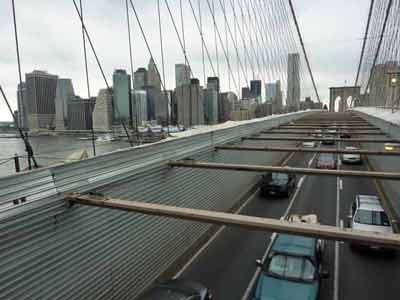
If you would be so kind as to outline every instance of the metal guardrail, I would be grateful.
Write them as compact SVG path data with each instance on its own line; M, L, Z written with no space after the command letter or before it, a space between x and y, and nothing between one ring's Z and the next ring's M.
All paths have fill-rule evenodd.
M0 299L14 300L41 299L120 299L133 298L158 277L205 233L211 225L191 223L177 220L157 219L115 211L77 205L70 210L63 199L63 193L75 191L82 193L92 191L124 199L134 196L150 203L155 199L164 199L166 205L184 206L207 210L227 211L233 206L242 192L257 182L259 176L246 172L213 172L213 174L185 169L172 169L165 165L168 160L190 157L218 162L238 161L262 164L272 164L283 158L280 153L266 155L262 153L243 158L239 153L219 153L214 151L214 145L239 141L241 137L250 135L264 129L286 123L308 114L302 113L279 116L257 122L183 138L172 139L151 145L117 151L86 160L65 165L59 165L7 177L0 178ZM13 200L24 198L28 201L16 206L12 205ZM283 146L290 146L294 143L284 142Z

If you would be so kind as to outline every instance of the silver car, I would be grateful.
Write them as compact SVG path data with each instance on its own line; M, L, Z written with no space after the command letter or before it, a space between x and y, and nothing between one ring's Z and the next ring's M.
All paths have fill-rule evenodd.
M347 164L361 164L362 162L361 155L359 154L343 154L342 157L342 163ZM360 150L356 147L355 147L347 146L349 147L345 147L345 150Z
M350 228L357 230L378 233L393 233L392 227L388 217L382 206L380 201L378 197L373 195L357 195L355 200L352 205L350 211L348 218ZM366 246L371 249L380 250L385 250L380 247L376 246L366 245L353 245L351 246Z

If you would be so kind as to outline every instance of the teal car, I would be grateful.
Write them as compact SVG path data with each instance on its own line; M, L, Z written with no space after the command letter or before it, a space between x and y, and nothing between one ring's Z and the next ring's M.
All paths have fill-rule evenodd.
M313 300L318 299L321 279L329 277L328 272L322 269L322 261L324 244L323 241L315 238L304 237L284 234L281 234L276 236L268 256L265 262L257 261L262 270L258 280L254 295L254 300L287 300L291 299L302 300Z

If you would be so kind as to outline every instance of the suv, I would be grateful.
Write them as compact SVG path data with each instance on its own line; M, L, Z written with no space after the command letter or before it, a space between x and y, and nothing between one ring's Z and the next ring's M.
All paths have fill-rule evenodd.
M352 204L348 217L349 227L356 230L371 232L384 233L393 233L392 227L387 215L384 210L378 197L371 195L357 195L355 200ZM380 247L376 246L366 246L371 249L376 250L385 250ZM365 246L367 245L357 244L359 246ZM356 246L354 243L352 246Z
M212 296L208 288L199 283L195 282L187 281L179 279L174 279L168 281L164 283L158 283L154 284L147 290L143 294L136 298L138 300L203 300L211 300Z
M347 164L360 164L362 163L361 156L360 154L343 154L342 157L342 163ZM347 146L349 147L345 147L345 150L359 150L359 148L355 147Z
M271 299L295 299L300 300L304 299L311 300L317 300L321 283L321 279L329 277L328 272L323 270L322 265L324 246L324 241L320 239L284 234L278 234L273 242L271 249L265 262L258 260L257 265L261 267L262 271L258 280L254 296L254 300ZM297 215L291 215L288 220L294 222L303 222L311 224L318 224L318 220L316 215L307 215L303 216Z
M278 173L268 173L270 174L263 175L260 183L261 195L266 198L268 195L277 196L285 196L289 197L295 189L296 178L294 174Z

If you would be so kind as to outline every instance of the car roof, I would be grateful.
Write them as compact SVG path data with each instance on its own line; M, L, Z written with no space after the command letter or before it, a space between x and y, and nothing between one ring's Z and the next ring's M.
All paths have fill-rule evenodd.
M276 239L273 245L272 250L274 252L283 253L291 255L314 257L315 255L315 247L316 239L314 238L284 234L279 234Z
M376 211L384 211L384 210L378 197L374 195L357 195L356 200L357 198L359 208L362 209Z
M346 146L345 149L348 150L358 150L359 148L352 146Z

